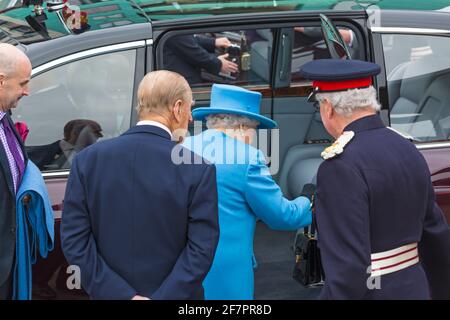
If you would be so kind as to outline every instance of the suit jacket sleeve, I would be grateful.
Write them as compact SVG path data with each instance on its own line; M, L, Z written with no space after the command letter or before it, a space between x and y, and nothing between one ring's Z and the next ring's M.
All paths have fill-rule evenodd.
M123 278L108 266L96 248L96 243L91 230L90 220L82 174L79 167L78 157L76 157L73 163L67 185L62 216L61 233L62 249L69 264L77 266L80 268L82 286L93 299L130 299L137 294L136 290L129 285Z
M429 194L429 203L427 212L425 217L422 237L419 243L419 255L430 285L431 295L433 299L450 299L450 229L439 206L436 204L434 190L430 181Z
M299 197L291 201L284 197L279 186L275 183L270 174L263 155L260 150L258 152L257 159L250 164L247 171L245 190L245 197L248 203L255 215L266 223L271 229L286 230L294 230L309 225L312 219L310 208L310 201L305 197Z
M200 35L196 35L195 37L197 40L200 46L204 48L206 50L211 53L214 53L215 51L215 38Z
M187 244L178 259L174 267L162 284L151 297L153 299L175 299L179 300L190 299L196 296L196 292L201 290L202 283L212 264L219 238L218 211L218 203L215 166L208 165L202 176L200 181L193 194L191 202L188 209L189 219Z
M175 53L192 65L201 67L213 74L219 74L222 64L221 62L214 54L210 53L201 46L198 41L194 35L184 35L172 38L170 45Z
M368 268L371 264L371 259L368 188L360 174L346 164L335 159L325 161L319 169L318 176L316 202L316 214L319 246L325 274L325 283L320 298L325 299L362 299L367 289L367 281L369 277Z

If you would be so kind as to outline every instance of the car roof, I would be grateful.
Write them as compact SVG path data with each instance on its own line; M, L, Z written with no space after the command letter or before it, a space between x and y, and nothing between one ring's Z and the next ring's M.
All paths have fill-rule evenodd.
M278 1L268 0L238 1L240 0L218 1L195 1L191 0L183 1L174 1L162 0L158 1L140 0L136 0L147 16L153 21L209 16L214 15L221 15L243 13L257 13L275 11L309 11L332 10L347 10L345 11L363 10L373 5L375 5L384 10L439 10L450 9L450 4L448 0L411 0L407 1L403 0L355 0L351 1L347 0L284 0Z
M64 19L64 15L59 12L53 12L45 11L46 16L45 25L47 34L43 34L32 27L28 19L34 16L32 7L16 7L5 10L0 14L0 42L11 42L20 43L25 45L71 35L75 33L88 33L94 31L139 24L146 24L150 21L156 25L169 21L174 21L180 19L200 19L212 16L222 16L251 13L302 11L322 11L326 10L345 11L360 11L366 9L372 4L377 6L381 9L392 10L406 9L411 10L436 10L449 11L450 7L448 0L412 0L408 1L400 0L357 0L353 1L333 0L256 0L238 1L234 0L224 1L205 0L201 1L187 0L112 0L102 1L82 0L69 0L70 4L79 6L81 11L87 14L87 27L74 31L70 25L70 19Z

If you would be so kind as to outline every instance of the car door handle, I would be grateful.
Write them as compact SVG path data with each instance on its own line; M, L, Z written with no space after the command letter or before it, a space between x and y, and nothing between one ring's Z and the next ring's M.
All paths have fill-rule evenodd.
M287 80L289 75L290 75L291 70L289 70L289 64L291 52L290 39L288 35L284 33L282 35L281 44L282 48L281 65L279 80L283 81Z

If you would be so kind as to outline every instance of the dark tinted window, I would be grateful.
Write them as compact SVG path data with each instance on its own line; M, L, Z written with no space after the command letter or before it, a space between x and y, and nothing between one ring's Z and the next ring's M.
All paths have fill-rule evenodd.
M303 80L298 72L301 66L310 61L318 59L324 59L331 58L323 37L321 27L310 27L296 26L294 29L294 36L291 71L292 73L292 81L297 82ZM349 48L352 58L359 59L363 48L359 45L355 32L347 28L338 28L339 31L342 38L346 43Z
M18 108L13 111L13 117L15 121L25 122L30 130L26 143L28 154L41 170L54 170L70 168L72 158L77 152L101 139L105 139L115 137L126 131L130 127L130 123L134 81L136 50L106 54L77 61L49 70L31 79L31 95L22 99Z
M271 61L273 45L273 35L270 29L227 31L215 33L187 34L170 36L163 44L162 51L162 64L160 68L174 71L183 75L188 81L192 87L200 87L209 86L213 83L224 83L238 85L255 85L268 84L270 80Z

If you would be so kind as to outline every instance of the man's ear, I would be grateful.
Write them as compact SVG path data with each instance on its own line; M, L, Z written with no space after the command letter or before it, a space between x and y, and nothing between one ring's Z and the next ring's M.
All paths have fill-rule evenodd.
M334 107L333 109L332 105L328 99L325 99L323 103L323 108L325 112L326 117L329 119L331 119L334 115Z
M177 121L177 122L181 122L182 118L182 102L181 100L177 100L174 105L172 110L173 114L173 115Z

